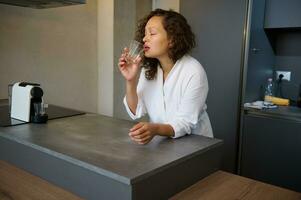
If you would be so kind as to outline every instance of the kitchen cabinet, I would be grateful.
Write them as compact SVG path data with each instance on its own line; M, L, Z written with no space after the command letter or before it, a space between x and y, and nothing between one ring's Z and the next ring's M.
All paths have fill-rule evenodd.
M244 79L246 83L244 87L244 102L251 102L262 99L263 91L262 84L266 83L267 79L273 77L273 69L275 58L272 46L271 45L264 29L265 0L253 0L252 2L249 27L250 27L248 45L246 45L247 58L245 58L246 65L245 67L246 73Z
M242 152L241 175L251 178L287 188L301 192L301 175L300 171L301 167L301 117L299 116L292 118L283 119L282 115L278 118L276 112L272 114L262 111L254 111L250 113L246 112L243 124L243 139Z
M287 71L291 72L291 79L288 83L287 81L282 82L282 94L277 93L282 97L290 99L293 103L297 100L298 96L299 86L301 83L301 14L300 10L301 6L301 0L289 0L285 1L277 0L266 0L265 9L265 22L264 29L272 47L274 56L273 61L273 70L276 75L275 71ZM278 78L274 75L274 81Z
M283 81L282 86L282 93L284 98L290 98L292 101L296 99L298 88L301 79L299 66L301 66L300 47L301 37L300 32L296 27L301 27L301 14L296 12L296 8L300 8L301 2L292 0L285 1L277 0L252 0L252 6L250 32L249 49L247 59L247 65L244 86L244 102L251 102L263 99L264 88L262 87L268 78L272 78L276 81L275 70L292 72L291 82ZM276 109L257 110L251 109L247 109L242 107L240 141L239 173L244 176L291 189L301 191L301 175L300 171L301 165L301 112L300 108L294 107L280 107ZM291 20L297 18L299 20Z
M279 65L280 68L294 66L300 64L300 61L294 61L293 65L291 64L286 64L282 65L283 61L287 63L292 63L293 57L297 57L301 56L301 18L301 11L300 13L301 5L301 1L297 0L289 0L285 1L279 0L266 0L265 9L264 29L266 33L273 48L275 56L275 63L276 69ZM290 71L297 71L294 69L290 69ZM285 71L286 70L278 69L281 71Z
M223 150L222 169L231 172L236 172L238 136L237 132L239 123L240 95L242 63L242 57L244 53L245 25L248 7L248 0L231 0L227 1L213 0L180 0L180 13L184 15L196 36L197 47L192 51L192 56L196 58L203 66L207 74L209 85L209 91L207 99L208 112L213 130L214 137L222 139L224 142Z
M225 2L214 0L191 0L189 1L180 1L180 11L187 19L196 35L198 46L192 53L203 65L207 73L210 88L207 100L209 114L213 128L214 136L224 140L224 149L223 169L234 172L237 166L239 174L301 191L300 190L300 174L297 169L301 169L300 160L297 155L301 153L297 145L301 146L300 139L301 126L300 122L296 122L297 116L292 107L285 111L281 109L274 113L263 113L259 115L244 113L243 103L250 102L263 99L263 85L271 76L275 81L274 70L291 71L293 75L290 84L298 86L298 77L301 67L300 53L296 55L301 45L298 45L301 37L296 33L293 38L289 34L277 38L270 37L267 30L268 19L271 19L271 23L283 23L274 16L275 8L283 9L296 16L299 20L292 21L296 24L286 24L285 27L299 26L301 14L295 12L300 6L299 0L291 0L287 1L279 0L255 0L243 1L233 0ZM293 50L294 54L282 53L288 49ZM240 149L239 154L235 153Z
M301 1L299 0L266 0L266 4L265 23L265 28L301 28L301 11L300 13L301 5Z
M53 1L37 0L34 1L30 0L21 0L23 1L17 0L0 0L1 5L2 4L6 4L15 6L28 7L38 9L54 8L59 7L67 6L72 5L76 5L85 4L86 2L86 0L57 0Z

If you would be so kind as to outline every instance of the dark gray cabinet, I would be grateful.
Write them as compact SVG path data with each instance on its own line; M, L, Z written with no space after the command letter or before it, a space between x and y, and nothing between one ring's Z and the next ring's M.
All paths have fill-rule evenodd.
M265 23L265 28L294 28L298 27L301 28L301 1L299 0L266 0L266 4Z
M214 136L224 141L223 150L222 169L228 171L235 172L236 168L237 155L238 135L237 130L239 118L240 89L242 56L243 54L242 48L244 39L244 32L247 9L247 0L231 0L227 1L213 0L180 0L180 11L186 18L191 26L193 31L196 35L197 47L193 50L192 55L202 64L206 71L209 83L209 91L207 101L208 109L208 113L212 124Z
M292 49L292 44L297 40L280 40L273 41L274 38L269 36L264 28L268 13L278 7L295 13L295 8L286 8L295 2L294 7L301 4L301 0L296 1L290 0L286 1L282 0L277 1L267 0L233 0L229 1L209 0L182 0L180 4L181 13L186 17L196 35L197 47L191 54L200 61L207 73L210 88L207 100L208 110L215 137L224 139L222 169L235 172L238 165L238 173L259 180L301 191L301 146L301 123L276 118L282 118L281 113L274 118L255 117L251 115L244 115L241 111L240 103L256 101L262 99L263 90L262 86L268 78L273 77L275 69L287 70L293 72L291 83L299 85L294 79L298 77L298 71L292 71L288 66L300 69L300 57L290 55L286 57L281 56L277 57L273 48L273 44L282 51L288 49ZM286 44L291 48L282 48ZM282 21L273 18L277 23ZM279 5L283 3L291 4L289 5Z
M279 119L271 117L258 116L253 114L247 114L244 116L243 131L243 141L241 171L241 175L251 178L287 188L301 192L301 122L291 120Z
M250 28L249 47L246 71L247 69L246 78L246 85L245 89L244 102L252 102L261 99L263 94L262 85L266 83L267 79L273 77L273 68L275 57L273 49L265 32L263 28L264 26L265 0L252 0L251 21Z
M242 120L240 136L241 140L240 147L239 174L250 178L298 191L301 191L301 110L295 107L280 107L276 109L257 111L259 110L245 109L242 115ZM301 27L301 0L252 0L252 5L249 47L247 62L247 67L244 95L244 102L250 102L258 100L262 100L263 90L262 85L266 82L267 78L271 77L275 80L275 70L291 71L293 75L290 82L284 82L282 86L283 97L293 99L291 95L287 95L292 91L295 87L299 85L300 78L299 67L301 63L300 56L300 34L299 27Z
M277 95L278 95L284 98L289 98L294 105L298 97L299 86L301 83L301 11L301 0L266 0L265 7L265 23L264 30L269 40L270 45L273 49L273 59L274 81L276 77L275 71L291 71L291 80L288 82L283 82L281 87L282 91L278 91Z

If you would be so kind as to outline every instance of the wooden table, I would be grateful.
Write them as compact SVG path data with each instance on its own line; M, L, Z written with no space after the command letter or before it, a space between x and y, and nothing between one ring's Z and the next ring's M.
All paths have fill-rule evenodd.
M293 191L267 184L257 181L221 171L218 171L198 182L192 186L172 197L171 200L215 200L283 200L301 200L301 194ZM32 175L12 165L0 160L0 200L38 200L42 199L47 200L79 200L81 198L40 178Z
M0 159L0 200L81 200L81 198L69 192L46 181L25 171L5 162Z
M257 181L247 178L221 171L218 171L205 178L183 191L177 194L170 199L173 200L301 200L301 193L299 193L286 189L268 184Z

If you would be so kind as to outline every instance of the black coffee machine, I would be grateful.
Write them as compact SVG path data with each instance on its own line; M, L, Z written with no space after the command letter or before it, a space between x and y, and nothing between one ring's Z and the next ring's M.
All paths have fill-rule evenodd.
M39 86L41 85L36 83L22 82L18 82L13 85L12 90L11 114L11 118L13 118L27 122L40 123L46 123L48 119L48 115L45 112L45 105L43 102L43 91Z

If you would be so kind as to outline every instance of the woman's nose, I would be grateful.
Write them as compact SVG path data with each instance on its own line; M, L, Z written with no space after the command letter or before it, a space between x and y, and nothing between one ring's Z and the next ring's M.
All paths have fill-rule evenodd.
M147 41L147 37L146 34L143 38L143 42L146 42Z

